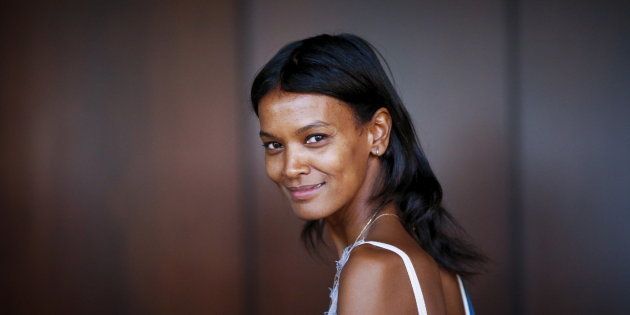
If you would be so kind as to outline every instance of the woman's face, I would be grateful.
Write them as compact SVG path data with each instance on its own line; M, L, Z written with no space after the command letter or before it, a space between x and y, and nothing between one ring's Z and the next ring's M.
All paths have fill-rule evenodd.
M337 99L328 96L316 94L297 94L274 90L264 97L259 104L260 135L265 149L265 163L267 174L279 187L289 200L296 215L301 219L308 220L322 219L349 205L354 199L365 180L368 160L371 148L366 130L356 120L350 107Z

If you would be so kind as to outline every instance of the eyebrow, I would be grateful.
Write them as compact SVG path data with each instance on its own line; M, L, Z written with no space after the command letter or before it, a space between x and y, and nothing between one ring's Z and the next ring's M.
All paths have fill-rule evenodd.
M319 120L318 120L299 128L299 129L296 130L295 134L301 134L311 129L321 127L326 127L331 125L327 123ZM261 130L259 133L260 137L266 136L267 137L276 138L275 136L268 132Z

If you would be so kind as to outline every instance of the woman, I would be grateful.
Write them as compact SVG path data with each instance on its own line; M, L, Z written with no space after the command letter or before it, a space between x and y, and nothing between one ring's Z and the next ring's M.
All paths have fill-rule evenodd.
M442 190L420 147L410 118L371 45L355 35L343 34L335 36L321 35L291 43L284 47L267 63L254 80L251 92L252 105L260 121L260 135L265 151L266 173L289 199L296 216L307 221L301 236L311 250L321 241L325 226L340 256L331 295L330 314L472 314L472 308L459 277L473 274L484 259L470 244L458 237L460 229L450 214L441 207Z

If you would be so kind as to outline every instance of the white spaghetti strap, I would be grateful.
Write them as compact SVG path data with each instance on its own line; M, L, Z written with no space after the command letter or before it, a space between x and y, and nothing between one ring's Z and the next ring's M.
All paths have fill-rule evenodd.
M470 310L468 301L466 293L464 288L463 283L460 276L456 274L458 282L462 300L464 305L465 313L465 315L470 315Z
M399 255L402 259L410 279L414 295L416 302L419 315L427 315L426 307L422 291L419 283L418 278L412 263L410 259L407 254L398 248L392 245L375 241L365 241L362 243L368 243L373 245L379 247L392 251ZM468 315L468 311L466 314Z

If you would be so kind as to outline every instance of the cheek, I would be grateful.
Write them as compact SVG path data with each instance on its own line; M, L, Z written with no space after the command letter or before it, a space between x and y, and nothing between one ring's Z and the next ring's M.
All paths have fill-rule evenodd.
M367 163L369 155L365 151L356 141L354 146L348 146L348 152L346 156L345 167L346 165L346 177L345 179L348 185L352 185L354 188L358 188L364 181L367 174Z
M342 145L337 145L326 148L325 150L317 152L311 159L313 167L325 173L338 179L341 179L344 174L344 169L347 168L347 154L344 149Z
M367 166L367 160L362 151L348 143L339 145L334 152L328 152L320 157L321 166L327 169L341 184L354 186L364 178Z
M282 166L282 162L280 158L275 156L274 157L266 156L265 157L265 165L267 176L273 181L277 183L279 182L281 178Z

